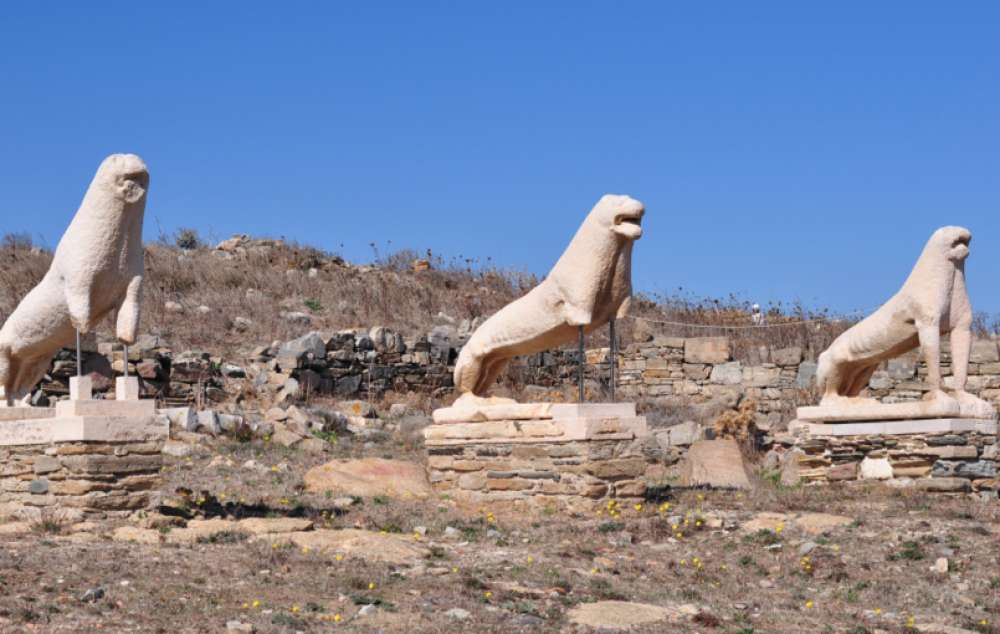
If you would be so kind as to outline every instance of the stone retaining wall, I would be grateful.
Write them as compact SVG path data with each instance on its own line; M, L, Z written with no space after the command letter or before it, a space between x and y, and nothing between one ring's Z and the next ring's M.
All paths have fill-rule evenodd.
M141 376L143 395L170 404L222 402L252 390L262 402L282 404L299 401L315 393L347 399L378 398L389 390L443 396L452 390L453 363L466 336L445 328L411 339L381 327L327 333L311 333L296 340L259 347L246 359L222 359L197 350L177 353L168 349L159 338L147 336L128 350L132 374ZM714 404L713 411L734 407L746 396L755 400L759 426L781 424L794 418L794 407L816 403L813 387L816 368L813 352L796 347L757 350L746 360L732 360L731 343L726 337L676 338L657 336L624 345L618 360L619 400L657 399L667 404ZM514 359L507 376L519 388L525 388L525 400L552 400L544 390L559 389L573 394L577 375L577 352L556 350ZM889 362L871 377L869 395L885 402L918 400L926 390L926 368L914 352ZM969 369L968 390L995 404L1000 402L1000 353L996 340L975 341ZM97 393L112 389L111 376L125 368L121 350L103 343L85 358L84 372L91 372ZM591 401L608 400L608 349L587 350L585 376ZM36 405L67 393L68 378L75 367L70 351L63 351L53 364L51 381L41 385ZM945 340L941 370L948 375L950 360Z

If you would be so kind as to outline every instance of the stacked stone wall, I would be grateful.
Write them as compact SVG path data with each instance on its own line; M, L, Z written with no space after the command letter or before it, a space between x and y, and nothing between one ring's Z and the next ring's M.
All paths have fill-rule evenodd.
M71 442L0 447L0 508L8 514L36 516L43 508L81 516L103 517L126 514L137 509L146 508L155 503L161 479L163 441L143 442Z

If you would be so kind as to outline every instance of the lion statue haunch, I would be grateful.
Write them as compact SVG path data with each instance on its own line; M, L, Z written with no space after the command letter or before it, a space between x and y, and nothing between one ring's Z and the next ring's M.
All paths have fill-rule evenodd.
M509 304L493 315L474 332L459 354L454 374L455 385L461 395L485 396L506 364L514 356L535 353L576 340L580 326L588 333L608 322L612 317L625 315L631 293L631 257L633 242L642 236L641 222L645 207L639 202L624 195L604 195L590 212L567 248L544 281L524 296Z
M927 381L930 388L925 400L947 401L953 398L943 392L940 368L940 336L950 333L955 398L962 407L990 413L993 406L965 391L971 344L972 311L965 283L965 261L968 256L971 233L963 227L942 227L932 235L902 288L885 304L874 313L842 334L818 357L817 382L823 393L821 405L849 404L866 400L854 398L867 386L872 375L881 362L920 347L928 369Z
M117 310L116 336L125 344L134 343L139 320L141 284L143 271L142 225L149 178L147 167L139 157L131 154L114 154L102 162L84 197L80 207L57 246L51 266L41 282L27 294L0 330L0 385L4 390L8 406L25 396L44 374L54 354L74 341L76 329L84 333L91 331L111 310Z

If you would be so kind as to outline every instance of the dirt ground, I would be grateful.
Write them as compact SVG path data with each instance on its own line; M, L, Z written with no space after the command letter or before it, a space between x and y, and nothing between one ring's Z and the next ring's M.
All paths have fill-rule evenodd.
M189 458L172 459L166 472L165 501L180 513L200 517L250 516L307 518L319 529L356 528L418 544L422 554L406 562L384 563L373 550L323 551L228 531L182 544L169 540L171 527L160 527L163 543L139 544L112 540L115 523L72 528L55 522L0 526L0 632L211 632L240 631L273 632L588 632L594 629L573 622L574 606L592 601L627 601L677 609L684 617L633 627L635 632L719 632L749 634L780 632L1000 632L1000 501L871 486L783 488L763 479L753 493L679 491L662 500L604 502L570 508L463 507L445 497L418 502L366 497L347 507L331 496L304 494L301 477L307 468L336 456L400 456L400 447L339 444L331 455L308 455L263 442L222 441ZM116 525L149 522L138 517Z

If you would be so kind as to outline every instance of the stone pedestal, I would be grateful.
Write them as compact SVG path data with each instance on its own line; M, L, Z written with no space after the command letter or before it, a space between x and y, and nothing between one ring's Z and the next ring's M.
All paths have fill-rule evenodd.
M1000 447L997 436L997 422L992 419L941 418L925 419L824 424L795 421L788 427L794 438L794 447L785 460L783 479L786 483L868 480L884 480L899 486L913 486L929 491L997 491L1000 487Z
M652 462L643 453L644 441L648 436L645 418L636 415L635 404L505 404L479 407L467 416L473 420L459 421L454 407L435 412L435 423L424 430L430 480L436 490L475 500L569 500L573 498L643 497L646 487L643 477ZM464 405L461 411L470 412Z
M161 450L168 436L169 424L166 418L157 416L153 400L109 401L83 399L58 402L55 408L10 408L6 410L40 410L36 412L19 411L20 418L0 417L0 515L37 516L38 509L48 509L56 513L102 516L127 513L156 504L160 484Z

